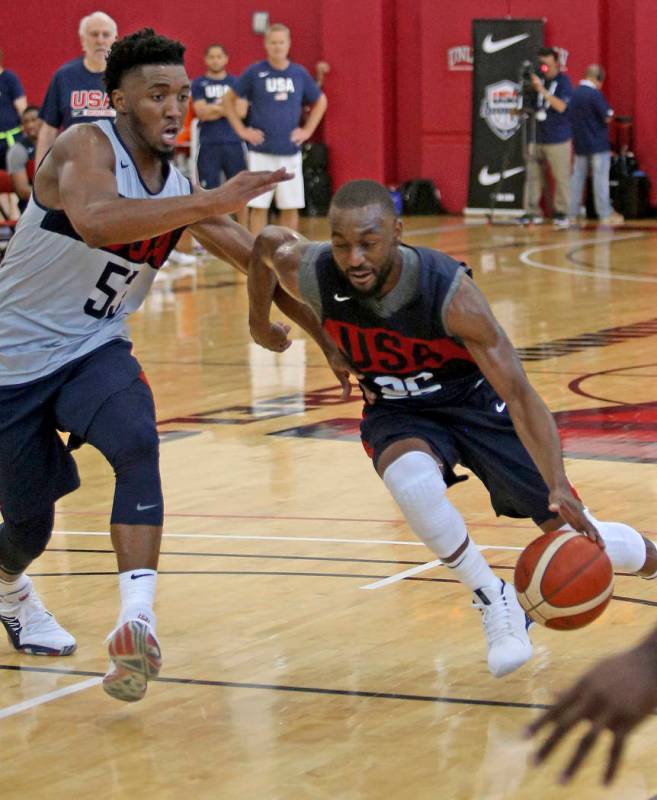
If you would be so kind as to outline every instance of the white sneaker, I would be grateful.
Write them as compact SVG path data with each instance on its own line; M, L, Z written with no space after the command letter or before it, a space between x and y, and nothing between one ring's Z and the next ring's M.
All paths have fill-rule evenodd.
M482 613L482 622L488 643L488 664L490 672L496 677L501 677L512 672L520 667L532 656L533 648L527 632L527 618L517 599L514 587L501 579L499 587L483 587L475 591L476 598L472 605Z
M63 628L59 625L53 615L45 609L29 577L25 575L25 582L18 590L0 597L0 621L5 627L10 642L16 650L34 655L64 656L72 654L76 648L76 640Z
M620 214L614 211L612 211L609 216L599 219L599 223L605 225L621 225L625 223L625 218Z
M151 626L139 619L131 619L119 626L109 637L108 651L110 656L110 668L103 679L103 688L105 692L116 699L128 702L136 702L144 697L147 687L147 682L157 677L162 663L160 646Z
M167 261L173 264L184 266L190 266L197 263L196 256L178 251L174 249L169 255Z

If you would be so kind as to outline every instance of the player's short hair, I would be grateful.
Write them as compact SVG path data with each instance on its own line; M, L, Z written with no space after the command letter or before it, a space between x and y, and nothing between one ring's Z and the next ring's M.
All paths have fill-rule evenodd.
M205 52L205 56L207 56L209 52L213 49L217 48L221 49L224 53L226 55L228 55L226 49L222 44L218 43L212 43L207 46Z
M37 114L40 112L40 108L34 105L27 105L21 114L21 118L22 118L27 114L31 112L36 112Z
M538 55L545 57L549 56L553 57L557 61L559 61L559 54L556 48L550 47L541 47L538 51Z
M331 208L344 209L360 208L373 205L379 205L386 212L396 217L397 213L389 191L381 184L372 180L355 180L345 184L338 189L331 201Z
M120 86L123 76L134 69L146 65L184 65L185 46L179 42L157 34L152 28L144 28L118 40L113 44L108 57L104 78L106 90L111 102L112 92Z
M271 33L276 32L283 32L287 33L288 38L291 38L291 33L289 28L285 25L281 23L273 23L267 27L265 36L267 36Z
M110 25L113 31L113 35L116 37L118 29L115 20L103 11L95 11L80 20L78 32L80 36L85 35L87 25L88 25L92 17L98 17L104 22Z

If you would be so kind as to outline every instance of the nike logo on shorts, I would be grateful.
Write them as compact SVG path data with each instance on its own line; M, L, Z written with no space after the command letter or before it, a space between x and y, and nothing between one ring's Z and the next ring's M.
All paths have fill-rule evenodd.
M502 413L506 406L506 402L501 402L503 403L496 403L495 408L498 413Z
M122 168L127 168L129 167L129 163L124 163L122 159L120 162Z
M160 505L159 503L147 505L143 505L139 502L136 507L136 510L140 512L154 508Z
M135 580L140 578L142 577L146 577L150 575L150 573L146 573L136 574L132 573L134 574L131 574L131 580Z
M343 302L352 299L351 296L343 296L336 294L334 294L334 299L338 302Z

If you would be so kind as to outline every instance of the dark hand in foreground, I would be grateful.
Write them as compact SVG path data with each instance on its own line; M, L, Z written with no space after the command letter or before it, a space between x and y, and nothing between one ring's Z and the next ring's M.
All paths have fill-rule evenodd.
M580 500L574 495L570 486L566 484L551 491L549 497L549 510L558 514L564 522L568 524L575 530L583 534L604 549L604 541L594 525L587 517L584 512L584 507Z
M582 677L571 689L561 695L556 705L546 711L527 728L527 735L532 736L546 725L552 725L552 731L535 755L535 763L541 763L570 730L583 720L590 721L590 730L582 736L570 761L560 777L561 784L569 781L577 771L603 730L608 729L613 735L604 776L604 784L611 783L617 771L626 738L632 729L657 707L657 643L654 636L633 649L603 660Z

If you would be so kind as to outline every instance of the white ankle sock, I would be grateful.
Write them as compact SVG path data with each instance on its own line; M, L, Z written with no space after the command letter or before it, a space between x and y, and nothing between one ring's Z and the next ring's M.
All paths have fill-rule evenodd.
M464 585L473 591L484 586L499 586L499 580L494 574L481 554L469 538L463 518L446 496L446 485L439 467L435 460L425 452L413 451L402 455L386 468L383 477L384 483L398 504L412 530L439 558L444 559L452 555L467 541L467 546L455 562L447 565Z
M157 572L151 569L139 568L124 572L119 574L119 587L121 599L121 608L118 621L119 625L130 619L141 619L149 624L155 630L156 618L153 608L157 577Z
M498 588L501 584L500 580L492 571L490 567L472 540L468 540L468 543L463 553L453 563L445 564L463 584L473 591L486 587L494 587Z
M646 545L642 535L625 523L597 521L589 511L585 509L586 516L595 524L605 543L607 554L615 569L633 573L638 572L644 565L646 558Z

